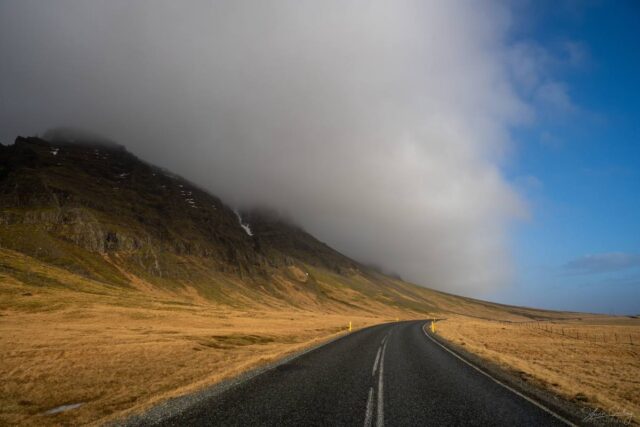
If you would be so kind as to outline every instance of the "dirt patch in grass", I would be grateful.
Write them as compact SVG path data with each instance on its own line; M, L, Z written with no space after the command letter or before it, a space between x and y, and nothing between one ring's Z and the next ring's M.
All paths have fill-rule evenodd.
M199 337L197 340L198 344L206 347L220 349L227 349L252 345L260 345L274 342L275 338L268 336L252 335L232 334L230 335L215 335L208 337Z

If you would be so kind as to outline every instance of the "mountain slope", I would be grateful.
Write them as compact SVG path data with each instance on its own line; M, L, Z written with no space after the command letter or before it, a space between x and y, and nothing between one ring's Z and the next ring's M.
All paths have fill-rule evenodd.
M47 139L18 137L14 145L0 147L0 214L0 275L28 284L66 288L73 280L62 280L43 271L26 273L23 266L37 262L77 278L125 289L171 292L177 295L203 298L211 303L241 306L295 307L333 311L348 310L378 311L387 308L421 314L460 310L482 316L498 309L503 316L506 307L449 295L408 284L374 271L341 254L270 210L257 209L238 214L215 196L182 178L138 159L123 147L108 141L67 132L48 133ZM514 316L531 315L531 309L507 308ZM22 256L21 267L11 263ZM536 316L547 316L543 311L535 311Z

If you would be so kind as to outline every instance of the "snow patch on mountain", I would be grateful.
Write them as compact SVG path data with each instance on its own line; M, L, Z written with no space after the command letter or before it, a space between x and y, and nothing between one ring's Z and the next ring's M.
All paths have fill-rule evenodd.
M242 219L240 214L238 213L240 212L235 211L235 213L238 219L240 225L249 236L253 236L253 233L251 229L250 228L249 224L246 224L242 222Z

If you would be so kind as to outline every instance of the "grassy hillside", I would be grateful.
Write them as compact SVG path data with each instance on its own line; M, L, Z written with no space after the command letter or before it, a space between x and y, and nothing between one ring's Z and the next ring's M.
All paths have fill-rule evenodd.
M51 133L52 142L37 138L18 138L14 145L0 148L0 246L3 250L0 262L0 273L24 284L42 289L65 289L81 280L108 289L115 287L125 290L156 290L177 295L192 294L213 303L233 307L282 306L332 310L359 309L369 313L384 306L425 314L438 310L473 310L481 315L495 309L495 305L447 295L411 285L375 272L344 256L272 212L257 209L242 214L242 223L249 227L250 233L242 227L239 215L219 199L176 175L143 162L116 144L97 139L77 140L72 133ZM514 316L548 316L542 312L508 308ZM36 261L49 267L48 271L25 272ZM15 266L19 254L32 259ZM60 280L58 272L63 271L74 280Z

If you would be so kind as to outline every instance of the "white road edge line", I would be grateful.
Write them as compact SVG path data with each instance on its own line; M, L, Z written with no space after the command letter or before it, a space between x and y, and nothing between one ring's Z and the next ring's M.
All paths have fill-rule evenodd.
M422 330L426 337L445 350L463 362L477 371L513 393L519 396L540 409L568 425L573 427L577 427L577 425L571 422L540 403L530 398L492 376L445 346L436 340L427 333L424 328L427 324L425 323ZM384 359L384 352L383 357ZM382 373L382 366L381 371Z
M387 342L384 343L381 354L379 374L378 388L377 401L377 410L376 427L384 427L384 414L383 409L384 405L383 398L383 381L384 361L386 350Z
M382 347L383 346L379 347L375 360L372 371L372 376L375 375L380 357Z
M365 427L370 427L372 423L373 406L372 402L373 398L373 387L370 387L368 397L366 408L366 412L364 424Z

